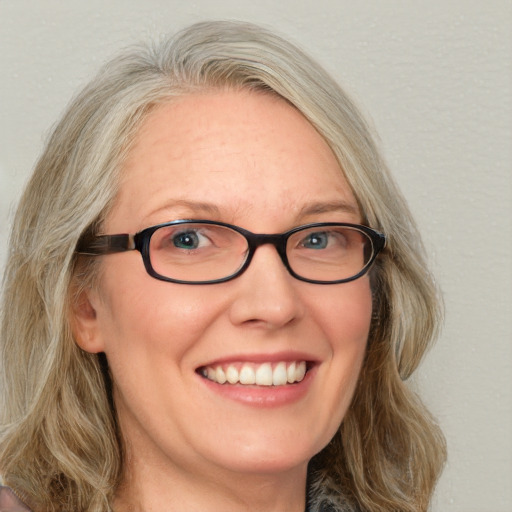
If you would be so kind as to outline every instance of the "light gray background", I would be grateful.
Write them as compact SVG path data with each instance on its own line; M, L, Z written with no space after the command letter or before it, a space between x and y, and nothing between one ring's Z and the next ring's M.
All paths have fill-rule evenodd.
M375 124L388 159L418 221L446 298L447 318L443 335L416 379L424 397L442 425L449 443L449 461L440 483L433 508L434 512L510 512L512 508L512 157L511 145L512 125L512 2L504 0L361 1L337 0L200 0L185 2L165 0L0 0L0 266L5 260L5 243L13 208L49 130L72 95L108 57L127 44L171 32L191 22L211 18L233 18L262 23L295 40L321 62L349 90Z

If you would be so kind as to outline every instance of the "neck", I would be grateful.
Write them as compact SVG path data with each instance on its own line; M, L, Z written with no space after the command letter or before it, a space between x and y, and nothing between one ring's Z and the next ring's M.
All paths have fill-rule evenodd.
M122 482L117 491L113 510L117 512L144 512L165 510L167 512L195 511L210 512L305 512L307 464L293 469L268 473L258 472L234 472L219 468L213 468L208 464L188 468L182 465L169 465L163 466L145 456L144 460L129 460Z

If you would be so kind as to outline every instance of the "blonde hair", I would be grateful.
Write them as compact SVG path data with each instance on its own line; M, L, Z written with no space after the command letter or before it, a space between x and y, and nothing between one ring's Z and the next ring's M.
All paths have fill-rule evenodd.
M69 307L73 282L87 282L94 270L77 264L75 247L83 233L97 230L116 196L119 171L134 134L151 108L176 96L206 89L232 87L273 92L290 102L312 123L329 144L355 194L367 223L388 235L387 247L372 271L374 314L366 358L354 400L334 440L311 461L311 487L327 489L332 496L341 495L350 508L375 511L425 511L445 458L444 439L434 420L404 381L413 373L435 336L441 313L436 288L425 263L420 238L406 205L376 147L369 128L349 98L323 69L291 44L257 26L235 22L207 22L194 25L158 46L134 49L109 62L71 104L51 136L20 202L13 227L4 283L1 324L2 390L0 445L0 469L6 481L36 508L48 511L107 511L122 471L122 453L102 358L80 350L73 340L69 325Z

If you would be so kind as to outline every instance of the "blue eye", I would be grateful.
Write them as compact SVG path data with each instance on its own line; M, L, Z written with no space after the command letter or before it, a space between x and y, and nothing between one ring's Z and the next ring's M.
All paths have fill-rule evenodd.
M307 237L303 240L302 245L307 248L312 249L325 249L329 242L329 235L325 232L312 232L314 233L309 233Z
M199 237L197 233L193 231L187 231L177 234L173 239L173 243L175 247L183 249L195 249L199 247L200 242Z

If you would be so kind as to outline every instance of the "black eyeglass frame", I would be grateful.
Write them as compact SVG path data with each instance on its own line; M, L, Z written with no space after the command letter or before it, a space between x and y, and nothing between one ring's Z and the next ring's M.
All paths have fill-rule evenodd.
M135 234L94 235L82 237L77 244L76 253L87 256L106 255L134 250L138 250L141 254L145 268L149 275L159 280L176 283L193 285L222 283L233 279L241 275L249 266L256 250L260 245L270 244L275 247L284 265L290 274L295 278L302 281L315 284L338 284L353 281L367 273L377 257L387 243L385 235L367 226L358 224L329 222L313 223L299 226L280 234L256 234L235 225L211 220L181 219L160 224L146 228ZM244 262L238 270L228 276L214 280L200 281L189 281L170 278L157 273L152 266L150 256L150 241L153 234L160 228L192 223L214 225L228 228L240 234L247 240L248 252ZM296 232L312 228L332 227L334 226L351 228L364 233L371 240L373 252L370 258L362 270L355 275L348 278L332 281L317 280L305 278L294 272L289 263L286 252L287 240Z

